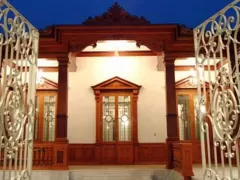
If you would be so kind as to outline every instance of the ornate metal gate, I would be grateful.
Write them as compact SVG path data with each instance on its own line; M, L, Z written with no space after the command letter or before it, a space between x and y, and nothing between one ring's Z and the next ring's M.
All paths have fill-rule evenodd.
M35 114L35 91L38 49L39 33L28 21L5 0L0 0L0 60L1 66L0 89L0 138L0 164L3 168L2 174L0 174L0 179L5 180L26 180L31 179L31 175L33 143L34 118Z
M199 119L201 126L201 140L202 162L204 173L203 175L204 179L215 180L217 179L226 180L240 179L240 160L239 162L240 151L239 153L240 143L239 139L240 135L240 76L239 72L240 64L240 34L239 30L240 26L240 0L236 0L216 14L194 29L195 52L196 58L196 63L198 82L198 103Z

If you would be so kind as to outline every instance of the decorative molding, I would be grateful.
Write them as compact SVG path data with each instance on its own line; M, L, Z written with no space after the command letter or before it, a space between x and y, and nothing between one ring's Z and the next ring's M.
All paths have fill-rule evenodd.
M39 57L44 58L56 58L60 56L64 56L70 52L77 53L82 51L86 47L90 45L94 46L98 40L111 40L115 39L128 40L133 40L137 42L139 46L143 45L147 47L152 51L156 53L160 53L164 50L165 54L174 58L179 58L194 57L194 51L193 38L189 36L184 36L179 33L179 25L148 25L134 26L134 24L128 26L94 26L94 29L92 26L74 25L76 26L64 25L54 26L53 35L48 37L43 34L43 38L40 38L39 47Z
M157 57L157 67L156 67L158 71L164 71L164 66L165 68L164 63L164 53L160 56L159 54Z
M164 42L160 40L146 40L148 41L144 40L146 41L142 40L136 40L137 42L136 46L140 48L142 45L143 45L147 47L151 50L155 52L159 53L164 51Z
M112 7L109 8L108 11L99 16L93 17L95 18L89 17L84 23L83 21L83 25L147 25L151 23L143 17L138 17L130 14L119 5L118 2L115 2Z
M53 36L54 30L54 26L52 25L48 26L47 25L44 29L40 29L39 31L40 35L40 37L44 37Z
M140 85L135 84L131 82L121 78L117 76L116 76L112 78L96 85L92 86L92 88L94 91L101 90L135 90L139 91L141 87Z
M193 29L186 26L187 25L180 24L179 27L179 33L182 35L189 36L193 37Z
M110 51L98 51L92 52L94 51L90 52L83 51L76 54L77 57L110 57L114 56L114 53L116 52ZM119 51L118 53L120 57L125 56L156 56L157 54L155 52L151 51Z
M58 67L38 67L38 70L44 72L58 72Z
M182 79L176 82L175 85L176 89L196 89L197 87L198 86L193 86L189 83L191 79L192 78L196 78L192 76L188 76L188 77ZM209 83L205 81L205 84L206 88L209 88Z
M194 66L189 66L191 65L187 66L175 66L175 71L190 71L192 69L196 70L196 67ZM210 65L210 70L213 71L215 70L215 67L212 65ZM208 66L204 66L204 70L208 70Z
M92 41L76 42L70 42L69 45L69 51L72 52L82 52L82 50L83 50L88 46L93 46L91 47L95 48L97 44L97 40L94 40Z
M44 83L42 85L38 85L36 86L36 90L56 90L57 92L58 88L58 84L56 83L55 82L43 77L41 77Z
M198 87L196 86L192 86L190 83L190 79L195 77L191 76L188 76L188 77L182 79L176 82L175 85L176 89L182 89L183 88L190 89L194 88L195 89Z
M69 54L69 58L68 71L71 72L76 72L77 70L76 59L76 55L74 55L74 54L70 52Z

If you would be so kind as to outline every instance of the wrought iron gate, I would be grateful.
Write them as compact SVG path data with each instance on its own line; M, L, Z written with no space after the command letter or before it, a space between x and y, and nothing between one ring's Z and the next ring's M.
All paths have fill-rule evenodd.
M28 21L5 0L0 0L0 60L1 66L0 89L0 138L0 164L3 168L2 174L0 174L0 180L27 180L31 179L31 175L33 143L33 136L35 112L35 91L38 49L39 33Z
M227 180L240 179L240 163L239 159L240 155L239 149L240 147L240 143L239 139L240 135L240 78L239 70L240 66L240 34L239 30L240 26L240 0L236 0L216 14L194 29L194 36L196 63L198 82L198 104L199 118L201 126L201 140L202 162L204 172L203 177L208 180Z

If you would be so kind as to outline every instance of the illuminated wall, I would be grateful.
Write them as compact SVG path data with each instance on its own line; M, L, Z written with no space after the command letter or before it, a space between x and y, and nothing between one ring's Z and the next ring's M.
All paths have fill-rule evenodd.
M165 142L166 136L166 114L165 91L165 84L164 71L156 71L157 57L122 57L118 58L108 57L82 57L77 59L77 72L71 72L69 75L69 99L68 106L69 108L68 113L69 117L68 126L68 138L71 143L95 143L96 116L95 105L95 97L91 88L91 86L95 85L111 78L117 76L142 86L139 96L138 105L138 132L139 142Z

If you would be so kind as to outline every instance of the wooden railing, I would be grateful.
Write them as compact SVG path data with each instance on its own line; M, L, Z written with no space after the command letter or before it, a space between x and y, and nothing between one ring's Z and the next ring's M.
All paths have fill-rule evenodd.
M184 180L190 180L193 175L193 171L192 154L192 143L178 142L173 142L171 145L172 163L172 168L180 173L184 178Z
M49 143L36 143L35 141L33 151L33 169L68 169L67 154L67 150L68 144L62 143L55 143L57 142ZM4 154L3 149L1 153L0 166L0 170L3 165ZM17 165L21 164L18 159ZM8 164L8 160L6 163Z
M49 143L36 143L35 141L34 145L33 156L33 168L36 169L67 169L68 167L67 156L67 152L68 144L62 143L55 143L57 142Z
M34 144L33 157L33 167L36 168L43 168L52 167L54 161L53 160L53 154L54 144Z

